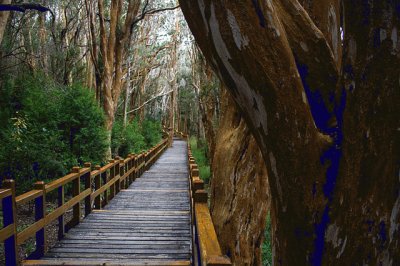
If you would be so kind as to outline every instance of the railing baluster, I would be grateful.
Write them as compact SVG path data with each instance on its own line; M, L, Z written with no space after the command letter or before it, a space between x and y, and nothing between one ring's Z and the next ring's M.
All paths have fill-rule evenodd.
M43 192L41 196L37 197L35 200L35 220L36 222L40 220L45 218L46 214L46 197L45 184L43 181L39 181L34 184L34 189L39 190ZM31 255L31 257L37 259L43 256L46 251L47 247L46 240L46 231L44 226L43 228L37 231L36 234L36 248L35 252Z
M73 207L73 216L70 222L67 223L65 230L67 232L73 227L80 223L80 218L81 213L80 206L80 202L77 202ZM80 193L80 175L79 175L72 181L72 196L75 197L79 195ZM72 171L73 173L77 173L79 174L80 170L80 167L73 167Z
M116 173L115 168L115 161L113 160L108 161L113 164L111 168L110 169L110 175L109 180L111 180L115 177ZM113 199L115 195L115 184L117 183L115 183L110 186L110 191L109 200Z
M104 192L102 204L101 208L102 207L103 207L108 204L108 190L107 188ZM102 186L106 184L108 181L108 173L107 175L108 170L101 173L102 184L103 182Z
M64 237L65 233L65 221L64 214L63 214L58 217L58 239L60 240ZM63 185L58 188L58 207L62 207L64 205L65 199L65 190Z
M95 177L95 190L97 191L101 186L101 175L102 175L99 171ZM101 194L99 194L94 200L94 208L97 209L101 209ZM100 171L101 168L98 164L96 167L95 165L95 170Z
M85 184L85 190L90 189L91 189L91 172L90 174L91 167L91 163L85 163L84 166L85 168L89 168L89 171L83 175L84 180ZM89 195L85 197L85 217L89 215L90 214L92 209L91 202L91 196L89 193Z
M5 259L6 266L12 266L17 265L17 221L16 210L15 195L16 197L15 190L15 180L5 180L3 183L3 188L11 190L11 196L6 197L2 200L3 216L3 221L4 227L11 225L13 225L13 235L8 238L4 241L4 245Z

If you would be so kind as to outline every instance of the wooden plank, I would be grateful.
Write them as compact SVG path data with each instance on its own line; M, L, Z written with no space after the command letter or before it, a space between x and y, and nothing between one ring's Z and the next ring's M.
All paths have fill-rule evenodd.
M93 260L66 260L58 259L56 260L27 260L22 262L22 265L33 266L52 266L56 265L75 266L186 266L191 265L189 260L176 261L174 260L154 260L150 261L150 260L127 261L119 260L115 261Z
M30 226L21 232L17 234L17 245L20 245L24 243L29 238L34 236L34 234L45 226L45 219L41 219Z
M102 187L91 194L91 201L92 201L98 196L103 193L115 183L120 177L119 175L110 180L104 185Z
M0 189L0 200L4 198L12 195L12 193L11 189Z
M7 239L14 234L14 224L11 224L7 226L6 227L1 229L0 232L0 242L4 242Z
M211 217L209 211L207 203L195 203L195 211L197 227L197 231L202 261L205 265L231 265L230 261L222 255L222 252L218 240Z
M79 173L71 173L61 178L51 182L48 185L47 183L45 188L46 189L46 193L48 193L55 189L72 181L79 177Z
M132 259L130 260L139 259L170 259L168 260L177 259L190 259L190 254L134 254L113 254L91 253L68 253L62 252L54 253L50 252L46 254L46 257L51 258L80 258L101 259L105 257L109 259Z
M41 190L32 190L30 191L25 193L21 195L16 197L16 202L17 206L20 205L24 204L38 197L43 195L43 191Z
M80 195L76 196L68 201L63 206L59 207L45 217L45 224L47 225L53 221L66 212L70 208L78 203L91 193L91 189L87 189L79 194Z

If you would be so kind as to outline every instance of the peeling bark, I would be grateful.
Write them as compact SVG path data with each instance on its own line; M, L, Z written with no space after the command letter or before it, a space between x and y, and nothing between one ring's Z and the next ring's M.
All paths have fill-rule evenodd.
M343 1L345 35L343 56L336 52L324 21L315 21L317 16L310 14L295 0L251 0L243 1L198 0L194 1L179 1L186 19L203 53L230 91L259 145L268 171L272 200L271 204L275 265L338 265L369 264L400 265L400 187L400 141L398 132L400 127L400 92L399 75L400 67L398 34L399 22L397 5L392 1Z
M224 89L221 121L216 140L216 146L212 169L213 175L211 189L211 212L213 220L223 252L230 255L234 265L261 265L261 248L264 238L266 217L270 202L268 187L267 172L261 153L255 140L228 93Z

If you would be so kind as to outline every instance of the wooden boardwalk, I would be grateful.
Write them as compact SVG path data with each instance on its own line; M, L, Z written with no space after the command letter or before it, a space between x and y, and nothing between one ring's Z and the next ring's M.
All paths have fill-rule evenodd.
M172 147L165 151L156 163L127 189L120 192L101 210L95 210L78 225L70 230L66 235L56 246L49 250L42 259L58 265L64 263L68 265L101 265L105 263L109 265L190 265L192 261L192 241L189 186L187 152L187 145L185 141L175 139Z

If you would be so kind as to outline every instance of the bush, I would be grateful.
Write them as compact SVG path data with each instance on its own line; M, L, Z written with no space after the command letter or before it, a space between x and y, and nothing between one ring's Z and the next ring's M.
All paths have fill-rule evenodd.
M139 153L143 151L147 150L160 142L162 138L161 130L161 126L160 122L150 119L145 119L142 123L141 127L136 119L126 125L125 129L122 120L118 120L114 122L112 134L112 149L114 156L118 155L122 157L126 157L129 153Z
M78 86L66 87L58 85L39 75L38 77L26 77L16 80L8 80L0 89L0 117L1 121L0 130L1 137L0 154L0 176L15 179L18 193L31 189L33 182L40 180L50 180L61 177L69 172L72 166L82 164L87 161L100 164L107 149L106 134L104 127L104 117L101 109L97 104L92 93L87 89Z
M141 133L141 131L137 121L135 120L132 122L127 124L126 128L124 128L122 120L118 120L114 122L112 134L112 149L114 156L118 155L125 158L128 154L133 153L139 153L145 150L146 146L145 139Z
M161 122L150 119L145 119L142 124L142 133L144 137L147 147L149 148L154 146L160 142L162 138L162 134L161 133L162 131Z

